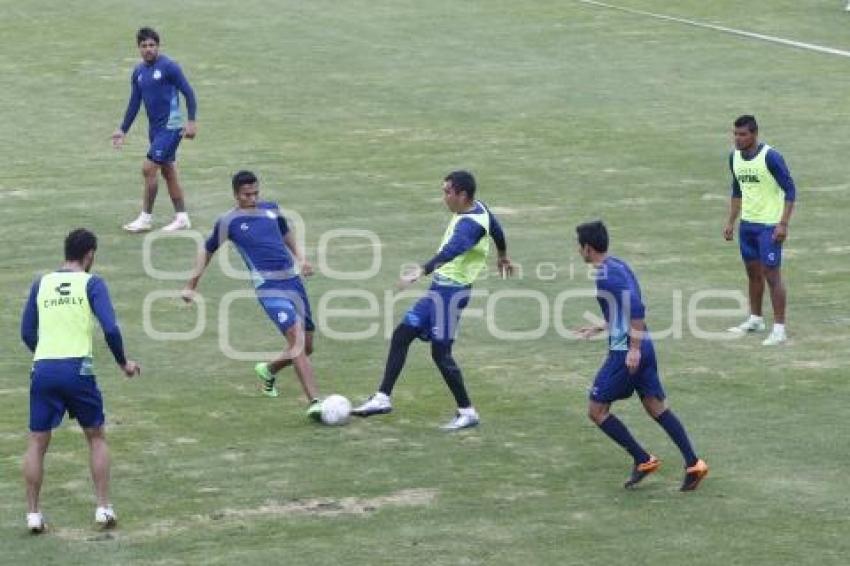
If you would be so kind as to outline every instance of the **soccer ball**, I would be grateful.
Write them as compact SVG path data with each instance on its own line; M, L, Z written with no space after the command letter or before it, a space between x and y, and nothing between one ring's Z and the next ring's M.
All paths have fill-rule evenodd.
M347 424L351 411L351 403L347 398L341 395L335 394L329 396L321 402L321 422L327 425L336 426Z

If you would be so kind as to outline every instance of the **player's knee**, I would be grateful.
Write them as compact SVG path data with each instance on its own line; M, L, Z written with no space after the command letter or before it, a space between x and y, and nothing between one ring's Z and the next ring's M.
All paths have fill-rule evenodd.
M451 349L450 345L437 342L432 342L431 347L431 355L434 362L439 367L451 368L456 365L451 354Z
M391 340L391 344L397 346L408 344L416 337L416 329L404 324L399 324L394 331Z
M142 175L146 178L156 177L157 171L158 171L158 167L154 162L146 161L142 167Z
M608 416L609 413L607 407L601 407L597 405L589 405L587 415L592 422L598 426L602 424Z
M105 442L106 439L104 426L97 426L99 427L84 428L85 437L90 444L95 444L101 442Z
M765 278L768 284L771 288L778 287L782 285L782 281L781 274L778 269L765 269Z

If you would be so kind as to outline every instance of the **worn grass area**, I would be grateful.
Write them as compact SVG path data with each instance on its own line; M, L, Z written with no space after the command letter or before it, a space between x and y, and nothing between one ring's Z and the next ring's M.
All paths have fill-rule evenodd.
M260 2L0 2L2 48L0 216L0 286L6 299L0 314L0 563L291 564L843 564L848 554L849 451L846 418L850 361L850 314L847 307L850 243L845 227L848 61L567 2ZM331 290L356 289L376 294L379 315L325 320L325 328L351 331L380 326L372 338L350 342L320 334L314 359L322 389L360 400L374 389L387 351L386 334L410 299L384 303L402 263L428 259L448 218L440 202L439 179L452 168L468 167L478 175L482 198L499 212L524 278L513 282L486 280L466 317L455 351L484 422L480 429L449 436L436 429L452 412L450 399L423 346L414 346L391 415L338 428L314 427L305 420L299 390L288 375L278 401L257 396L249 363L222 355L218 323L226 318L232 345L243 350L275 350L281 341L252 298L236 301L225 318L218 310L225 293L249 287L213 268L201 285L207 304L203 335L185 342L152 340L143 328L143 300L151 291L179 289L183 281L152 279L143 269L143 239L123 234L119 227L137 212L146 135L143 115L123 152L113 152L107 143L126 102L135 28L146 23L160 28L164 51L182 63L199 96L199 137L180 146L180 161L194 223L202 234L230 203L228 175L245 166L261 173L264 194L305 217L307 249L316 261L321 235L338 228L374 231L382 245L349 237L330 242L326 268L361 271L380 253L380 270L367 280L344 282L319 273L308 285L315 310L368 307L363 299L335 299L319 309ZM592 298L575 298L553 313L558 293L590 287L571 240L575 223L602 216L611 228L614 252L632 262L641 278L653 330L678 329L675 312L701 290L743 290L737 247L720 238L728 193L727 157L731 119L747 111L760 117L763 138L783 152L799 185L800 204L786 249L792 343L766 352L755 338L729 342L699 340L685 318L681 338L657 341L667 392L713 472L701 490L685 497L676 491L681 472L677 451L632 401L617 410L666 466L635 493L621 490L628 459L584 418L585 391L604 353L602 344L565 340L556 328L576 325L597 308ZM109 282L130 353L145 365L141 380L120 379L102 342L96 346L99 381L106 398L113 458L113 493L122 526L108 535L96 531L83 440L72 422L57 430L49 457L43 507L55 529L44 538L25 535L19 461L26 441L28 356L16 337L20 310L33 275L59 264L62 237L79 224L100 234L97 270ZM847 18L837 1L666 2L621 0L626 5L847 49ZM154 329L174 332L191 330L198 312L163 298L150 307ZM152 256L158 269L187 270L194 252L190 239L155 241ZM498 341L474 310L489 306L501 330L532 330L543 324L542 338ZM700 328L716 331L738 321L733 315L699 319ZM495 292L539 292L547 311L532 297L491 299ZM170 218L167 198L156 207L158 224Z

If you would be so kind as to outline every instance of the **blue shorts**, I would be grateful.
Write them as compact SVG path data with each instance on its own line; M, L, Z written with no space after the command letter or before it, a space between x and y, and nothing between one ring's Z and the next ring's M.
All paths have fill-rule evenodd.
M432 284L426 295L421 298L407 311L402 320L402 324L418 329L420 333L419 338L425 341L431 341L445 343L450 343L454 341L457 331L462 310L468 305L472 288L468 286L449 286Z
M781 267L781 260L782 244L773 240L774 225L756 223L741 221L739 228L739 240L742 259L746 262L759 260L766 267Z
M271 320L276 324L280 331L284 333L297 321L301 321L306 332L311 332L315 330L310 304L306 294L306 290L300 277L294 277L289 279L268 281L256 289L259 302Z
M61 425L66 410L72 419L76 419L82 428L95 428L103 425L105 421L102 398L94 376L90 374L91 362L78 358L63 360L45 360L37 362L31 375L30 394L30 430L34 432L47 432Z
M642 347L641 361L637 370L634 374L630 374L625 364L626 351L610 351L607 358L597 374L589 394L590 401L609 404L617 400L629 398L636 390L640 398L650 396L663 400L666 396L658 374L657 365L654 349L651 345Z
M183 135L182 129L164 129L151 130L149 133L150 146L147 155L148 159L160 165L173 163L176 159L176 152Z

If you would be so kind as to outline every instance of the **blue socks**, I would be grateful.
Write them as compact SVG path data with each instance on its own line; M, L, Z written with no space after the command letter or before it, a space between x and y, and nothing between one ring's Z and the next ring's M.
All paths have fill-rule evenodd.
M636 464L642 463L648 461L650 456L638 443L631 434L625 425L613 414L609 414L607 418L598 426L602 431L626 450L633 458ZM670 412L668 410L665 414Z
M688 467L695 465L697 461L697 457L694 451L688 436L682 424L671 410L669 408L656 419L656 420L669 436L679 449Z

